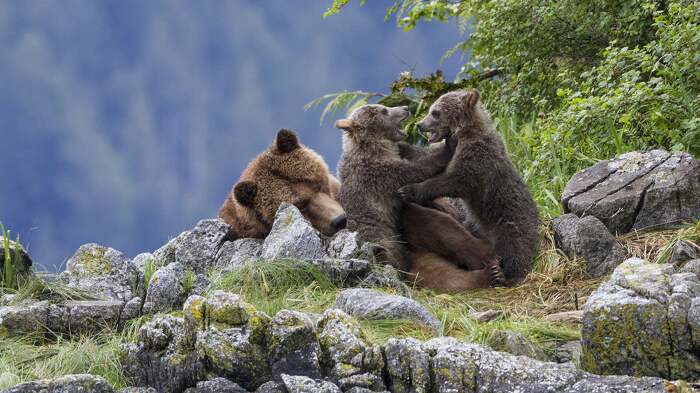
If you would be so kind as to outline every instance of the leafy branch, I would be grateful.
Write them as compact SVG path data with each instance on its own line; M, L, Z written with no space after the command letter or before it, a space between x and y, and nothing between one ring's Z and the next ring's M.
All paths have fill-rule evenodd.
M324 120L327 115L333 115L343 108L346 112L350 112L356 108L365 104L369 103L370 100L377 97L384 97L385 94L360 91L343 92L327 94L313 100L305 105L304 108L307 111L320 106L326 102L325 106L320 118L320 123L323 124Z

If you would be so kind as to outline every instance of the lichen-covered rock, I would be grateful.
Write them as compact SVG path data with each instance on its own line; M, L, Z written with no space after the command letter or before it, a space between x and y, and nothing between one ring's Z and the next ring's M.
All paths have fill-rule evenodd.
M165 316L157 316L151 321L143 325L140 329L137 343L124 345L122 365L125 376L134 384L140 386L150 386L161 392L181 392L190 387L195 386L197 382L203 380L205 375L205 367L195 351L190 348L188 344L194 340L186 334L183 319L167 315Z
M185 300L187 295L183 283L186 273L185 267L180 263L172 263L159 269L153 273L149 283L146 283L146 295L142 311L146 314L161 312L168 312L180 308Z
M367 259L369 255L362 249L362 243L357 232L344 229L336 233L328 244L327 251L328 255L332 258L339 259L351 259L356 258L363 259Z
M94 334L106 329L117 329L119 326L120 318L124 303L115 300L95 301L86 300L88 301L65 301L55 304L49 305L45 327L48 332L59 334L75 336L88 335Z
M196 386L197 387L189 388L184 393L248 393L248 391L241 387L237 384L224 378L218 377L210 380L198 382Z
M128 302L124 306L120 318L120 324L123 325L123 323L129 320L139 317L141 314L142 309L144 300L140 297L134 297Z
M157 390L151 387L127 387L119 390L117 393L159 393Z
M223 271L229 271L234 270L251 261L254 261L260 258L262 251L262 239L247 238L243 238L232 241L227 241L221 246L216 256L216 265Z
M261 254L262 258L268 260L284 258L292 258L305 260L326 259L328 258L320 236L318 232L303 216L295 206L287 203L282 203L279 207L276 213L274 222L270 233L264 241Z
M216 263L216 258L219 250L226 240L228 240L230 226L219 218L202 220L191 230L182 233L162 247L153 253L160 265L165 266L175 262L180 263L187 270L192 270L198 274L205 274L209 268L214 267Z
M385 363L381 347L369 343L355 320L341 310L335 309L330 309L325 311L318 323L319 332L318 336L322 354L322 364L331 380L338 383L342 381L346 390L352 387L353 377L360 376L358 382L362 385L373 383L379 386L372 386L377 390L385 390L382 378Z
M330 382L321 380L315 380L305 376L292 376L284 374L282 376L283 382L289 393L341 393L342 391L337 386Z
M426 393L430 392L430 356L422 348L422 343L412 338L398 340L396 339L390 339L385 346L386 366L386 370L388 377L390 391L396 393Z
M329 278L332 282L341 287L354 285L360 282L368 275L371 270L371 266L368 261L359 259L323 259L319 260L311 260L310 263L314 265Z
M549 359L543 349L523 335L513 331L507 330L493 330L488 340L488 345L492 348L498 351L510 353L517 356L525 356L542 361L546 361Z
M557 246L571 258L580 257L585 261L587 274L591 277L599 277L609 273L627 257L627 251L619 244L601 221L594 216L587 216L580 218L573 214L565 214L556 218L552 222Z
M566 212L572 212L579 216L591 215L599 218L612 233L623 233L653 226L657 227L700 218L700 161L696 160L686 153L671 153L661 150L654 150L647 152L631 152L599 163L574 175L565 188L562 194L562 202Z
M24 383L3 391L3 393L114 393L114 388L103 378L98 376L87 374L70 374L51 380L44 380Z
M350 288L339 293L336 299L335 307L344 311L354 317L373 320L385 320L389 319L402 320L410 320L424 325L439 332L441 323L421 305L416 301L402 296L392 295L388 295L375 290L362 288Z
M263 384L257 389L256 388L255 393L288 393L286 387L281 383L273 381L270 381Z
M390 265L375 263L371 265L371 271L364 277L360 283L361 286L366 287L374 287L391 288L396 290L400 293L407 294L410 292L409 288L402 279L399 271Z
M681 273L685 272L686 273L692 273L699 277L700 279L700 259L693 259L683 264L683 266L678 269L678 272Z
M308 316L299 312L286 310L282 310L275 315L270 324L269 362L271 366L271 371L274 378L280 380L282 374L305 376L315 379L322 378L320 361L321 351L316 335L314 324Z
M17 278L20 279L25 278L31 274L32 270L32 265L33 263L31 258L27 252L20 244L8 239L9 253ZM4 275L5 263L4 264L5 248L5 239L0 233L0 259L3 263L0 263L0 275Z
M207 298L207 305L206 307L207 315L212 323L218 323L230 326L236 326L245 325L250 317L249 311L253 311L252 306L243 302L238 295L228 292L218 290L211 293Z
M675 273L672 265L648 263L639 259L633 258L627 260L616 269L609 280L598 288L589 298L584 307L582 334L582 353L581 364L584 369L599 374L613 374L658 376L669 379L683 379L692 380L700 377L700 335L694 334L700 326L700 283L697 276L691 273Z
M66 271L60 277L71 286L85 290L94 295L127 303L136 293L131 292L136 290L139 280L139 274L134 264L121 252L111 248L92 243L82 245L68 261Z
M43 301L32 304L0 307L0 337L28 335L41 335L45 332L49 305L48 301Z
M578 339L574 341L570 341L557 346L555 350L555 360L559 363L564 363L571 362L576 365L580 364L581 348L581 343Z

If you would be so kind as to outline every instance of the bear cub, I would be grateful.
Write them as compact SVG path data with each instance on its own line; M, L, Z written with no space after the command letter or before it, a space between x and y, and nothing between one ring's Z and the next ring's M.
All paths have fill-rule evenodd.
M513 285L523 279L531 269L539 241L538 230L539 220L537 207L527 187L517 172L507 154L502 139L496 132L488 115L479 102L479 94L476 90L445 93L433 103L424 119L417 124L421 131L431 133L430 142L434 143L449 137L456 138L457 144L454 156L443 173L424 181L402 187L399 192L405 201L422 204L440 197L451 197L462 198L476 217L483 232L491 239L505 275L507 285Z

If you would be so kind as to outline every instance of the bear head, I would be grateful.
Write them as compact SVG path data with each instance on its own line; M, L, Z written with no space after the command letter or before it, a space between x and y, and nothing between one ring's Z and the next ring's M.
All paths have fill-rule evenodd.
M346 214L335 198L341 184L331 175L323 158L312 150L301 144L293 130L282 129L278 133L272 145L249 163L219 211L219 216L231 226L235 236L261 238L269 235L278 206L284 202L295 205L312 225L325 235L330 236L346 226Z
M384 140L392 142L398 142L404 140L406 136L403 132L401 126L401 122L408 117L409 113L408 107L404 106L400 107L388 107L377 104L366 104L354 110L348 118L336 121L335 127L344 130L350 138L357 141L366 140L379 141Z
M434 143L445 139L453 130L460 130L465 128L465 123L475 109L479 99L479 94L477 90L460 90L446 93L439 97L431 106L427 115L416 125L421 132L430 132L430 137L429 142Z

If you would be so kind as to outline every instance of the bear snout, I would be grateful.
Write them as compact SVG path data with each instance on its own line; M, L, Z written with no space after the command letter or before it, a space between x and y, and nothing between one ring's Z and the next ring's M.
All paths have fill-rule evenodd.
M347 224L347 218L345 214L344 214L337 217L331 221L331 226L334 231L339 231L345 228Z

